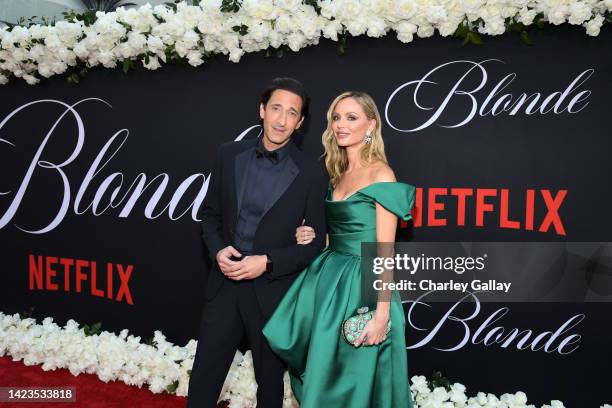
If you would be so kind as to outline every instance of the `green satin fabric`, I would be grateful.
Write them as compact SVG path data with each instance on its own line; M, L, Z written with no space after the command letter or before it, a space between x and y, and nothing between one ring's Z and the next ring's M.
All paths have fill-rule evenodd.
M376 242L376 202L404 220L410 219L410 212L414 202L415 190L413 186L395 182L373 183L342 201L332 201L330 189L326 201L326 210L329 232L329 245L297 278L262 331L274 352L288 365L292 388L301 408L413 408L413 402L409 388L405 339L405 316L400 302L391 302L390 315L392 329L386 341L376 346L363 346L356 348L344 342L340 333L342 321L355 314L360 305L361 288L360 256L361 242Z

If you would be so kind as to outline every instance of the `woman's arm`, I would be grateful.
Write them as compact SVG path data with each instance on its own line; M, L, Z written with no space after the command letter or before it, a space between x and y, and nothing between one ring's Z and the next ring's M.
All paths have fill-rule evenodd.
M372 319L367 325L359 339L355 343L356 347L363 342L366 345L376 345L382 343L386 338L385 334L390 316L390 305L392 292L388 290L383 290L378 292L378 300L376 310ZM394 249L394 244L398 219L396 215L387 210L380 204L376 202L376 225L377 257L392 258L395 256ZM389 167L386 166L377 172L376 182L392 182L396 181L395 175ZM394 269L386 269L379 277L383 282L388 283L393 281Z

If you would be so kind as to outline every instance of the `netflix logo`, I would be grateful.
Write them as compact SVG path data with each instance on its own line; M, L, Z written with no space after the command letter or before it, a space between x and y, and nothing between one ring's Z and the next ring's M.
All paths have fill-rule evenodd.
M566 233L559 211L567 195L567 190L552 191L548 189L530 189L512 192L508 189L484 188L417 188L414 208L412 214L414 221L414 227L426 226L431 227L457 226L465 227L467 223L477 227L496 226L500 228L532 231L536 230L543 233L552 232L565 237ZM545 214L541 218L536 217L536 209L544 210ZM521 210L513 214L509 213L511 205ZM403 221L401 226L404 228L408 225ZM450 211L447 207L457 208Z
M83 293L133 305L133 300L129 285L129 281L133 272L133 265L125 265L108 262L100 265L96 261L61 257L29 254L29 290L37 290L58 291Z

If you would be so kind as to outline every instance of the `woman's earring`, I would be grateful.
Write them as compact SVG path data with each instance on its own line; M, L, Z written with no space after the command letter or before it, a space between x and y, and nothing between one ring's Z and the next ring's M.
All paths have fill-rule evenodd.
M372 141L372 134L368 131L365 136L365 143L370 144Z

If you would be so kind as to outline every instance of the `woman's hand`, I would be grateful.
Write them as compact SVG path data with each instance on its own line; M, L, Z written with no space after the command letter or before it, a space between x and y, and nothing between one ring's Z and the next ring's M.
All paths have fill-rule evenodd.
M312 242L315 237L316 237L314 229L312 227L304 225L305 220L303 220L302 225L297 227L295 236L296 238L297 244L306 245Z
M366 325L362 333L354 343L355 347L358 347L362 344L368 346L381 344L386 338L386 332L389 320L389 312L379 312L377 309L372 318Z

